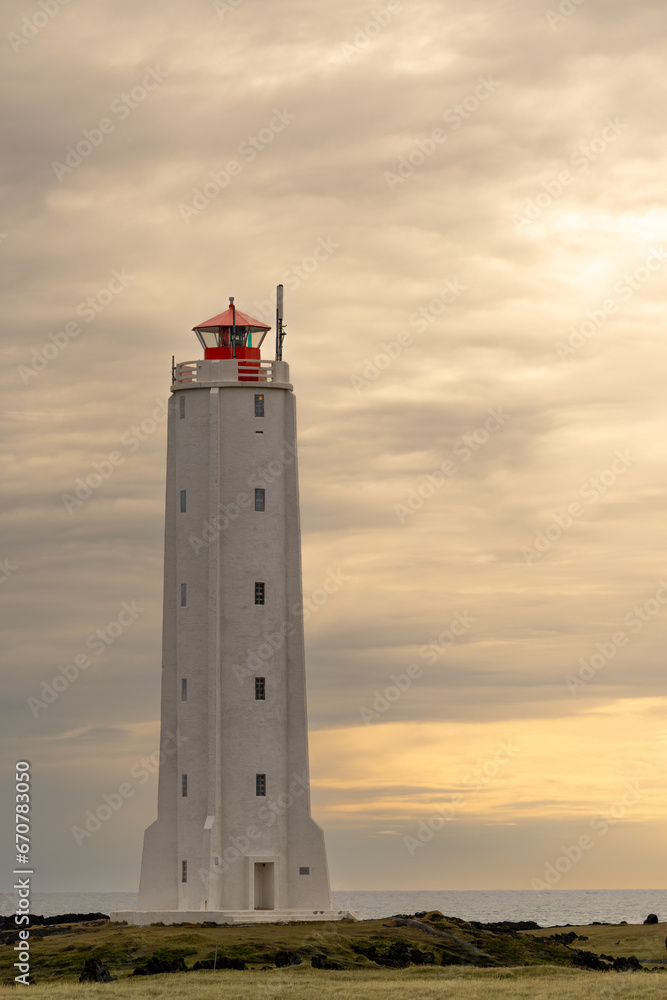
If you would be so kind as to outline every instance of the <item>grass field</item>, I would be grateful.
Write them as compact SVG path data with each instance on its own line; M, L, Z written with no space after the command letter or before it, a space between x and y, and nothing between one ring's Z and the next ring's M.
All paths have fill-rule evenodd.
M448 1000L600 1000L650 1000L666 997L667 977L659 974L629 973L624 974L579 972L539 966L530 968L494 970L419 968L400 970L370 970L327 972L304 968L263 972L202 972L120 980L114 983L93 985L51 982L30 987L30 997L36 1000L56 1000L74 997L85 1000L104 997L110 1000L142 1000L153 997L175 1000L315 1000ZM15 987L1 987L0 996L16 996Z
M572 952L560 944L533 942L532 937L553 935L558 927L508 936L432 913L415 925L405 926L391 919L310 924L204 927L193 925L134 927L103 922L32 929L30 944L31 998L101 997L143 1000L148 997L247 1000L282 998L298 1000L430 1000L435 997L456 1000L616 1000L647 1000L667 995L667 967L661 972L589 972L571 968ZM665 923L654 925L621 925L562 928L588 937L586 941L575 941L573 947L614 957L636 956L640 961L665 959ZM132 970L155 954L165 958L183 958L190 969L195 962L213 958L217 946L219 955L244 960L248 971L192 971L134 978ZM382 969L366 953L371 945L382 950L397 942L435 954L435 965ZM13 989L15 952L9 936L4 936L0 951L0 998ZM79 985L78 977L87 958L100 960L117 980L111 983ZM299 952L304 962L299 967L275 969L277 951ZM342 971L313 970L310 959L318 953L342 964ZM453 957L467 960L467 965L440 965Z

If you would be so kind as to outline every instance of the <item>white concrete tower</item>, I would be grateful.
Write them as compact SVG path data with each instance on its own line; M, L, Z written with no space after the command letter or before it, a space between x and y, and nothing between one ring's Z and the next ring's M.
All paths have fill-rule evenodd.
M346 911L332 911L323 834L310 815L295 404L287 363L282 361L282 289L280 285L275 361L261 361L259 348L270 328L234 307L194 328L204 350L204 360L175 365L168 421L160 767L157 820L145 831L138 909L111 915L135 924L212 920L219 922L341 919Z

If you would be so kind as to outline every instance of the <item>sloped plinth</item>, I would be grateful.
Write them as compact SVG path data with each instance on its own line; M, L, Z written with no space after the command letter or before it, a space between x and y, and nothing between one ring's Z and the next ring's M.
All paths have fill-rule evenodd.
M201 924L206 921L218 924L237 924L338 921L344 919L359 920L358 914L354 911L344 910L276 909L273 910L181 911L174 910L164 911L117 911L110 913L110 920L114 922L124 921L132 926L146 926L158 923L167 925L184 923Z

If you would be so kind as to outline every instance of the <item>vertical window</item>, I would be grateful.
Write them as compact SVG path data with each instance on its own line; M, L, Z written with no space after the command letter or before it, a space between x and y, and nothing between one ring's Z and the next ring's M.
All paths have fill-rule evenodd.
M183 677L181 687L181 699L183 702L187 701L187 679Z
M265 700L265 677L255 677L255 700Z
M187 583L182 583L180 587L180 601L181 607L185 607L187 604Z
M255 605L265 605L265 582L255 582Z
M182 883L187 883L187 861L183 859L182 864L181 879Z
M187 797L188 791L188 778L187 774L182 774L182 797Z
M255 417L264 417L264 394L255 394L254 399L254 413Z
M180 417L181 419L185 418L185 396L181 395L180 399L179 397Z
M266 774L256 774L256 796L266 796Z
M255 489L255 511L265 511L265 489Z
M219 858L220 857L216 856L214 858L214 863L217 867L219 864Z
M180 512L186 512L186 490L180 490Z

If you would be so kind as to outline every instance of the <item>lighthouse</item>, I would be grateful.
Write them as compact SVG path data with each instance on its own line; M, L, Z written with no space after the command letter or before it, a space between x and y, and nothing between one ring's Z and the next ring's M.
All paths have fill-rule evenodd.
M282 289L279 285L276 315L275 360L263 360L260 351L271 327L239 310L231 297L228 309L194 327L204 359L173 364L168 422L160 759L157 820L145 831L137 911L115 912L111 918L136 924L214 921L220 923L342 919L350 912L332 910L323 832L310 815L295 400L287 363L283 361Z

